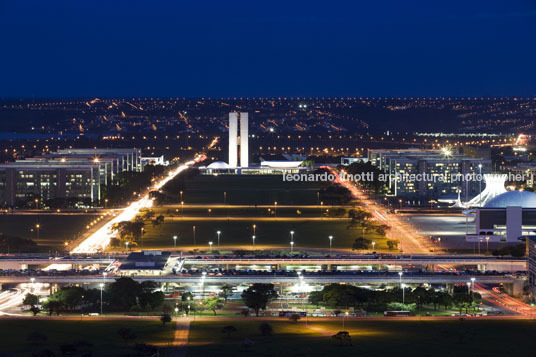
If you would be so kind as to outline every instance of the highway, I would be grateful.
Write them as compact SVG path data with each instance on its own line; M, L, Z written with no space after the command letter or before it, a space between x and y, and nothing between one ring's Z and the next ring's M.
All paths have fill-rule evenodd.
M322 275L304 275L303 282L308 283L316 283L320 284L339 283L384 284L397 284L401 282L405 284L466 284L473 276L477 282L484 284L511 283L520 279L507 275L459 275L437 274L413 274L403 275L401 279L397 274L385 275L380 274L360 275L347 274L333 275ZM244 275L206 275L203 283L221 284L225 283L238 284L244 283L248 284L257 283L296 283L300 280L297 276L279 275L261 275L248 274ZM63 276L33 276L35 283L82 284L100 283L104 280L102 275L87 276L77 275ZM202 276L176 275L151 276L131 276L135 281L153 281L161 283L200 284ZM30 276L0 276L0 283L29 283ZM105 279L109 283L120 276L109 275Z
M526 258L501 258L490 256L466 255L433 255L429 254L423 255L406 255L394 254L386 256L364 255L334 256L330 257L322 256L309 256L301 258L285 257L248 257L209 255L183 255L186 265L221 265L225 264L236 265L363 265L442 265L446 264L453 265L482 265L491 264L495 267L502 267L511 271L526 271ZM32 265L56 264L89 265L96 264L107 265L117 261L121 262L126 258L127 254L116 254L114 255L107 255L67 256L59 258L54 258L43 256L35 256L16 255L0 257L0 269L2 266L2 262ZM172 255L173 259L180 256Z
M329 264L340 265L441 265L445 264L454 265L482 265L489 264L498 265L522 271L526 270L526 259L507 258L503 259L494 257L484 256L434 255L399 256L385 257L375 257L371 255L364 255L366 256L338 257L329 258L312 256L305 258L290 258L264 257L266 258L214 257L208 256L200 259L192 256L184 256L185 264L208 265L224 264L249 265L253 264L260 265L273 265L277 264L294 265L325 265Z
M123 221L127 221L131 220L139 213L142 208L147 208L152 207L153 202L149 195L149 191L156 191L163 187L169 181L189 167L205 159L205 155L196 156L195 160L189 161L172 171L163 179L154 184L148 192L144 194L141 198L120 211L116 216L90 235L81 243L77 247L72 250L72 253L78 254L83 253L93 253L104 250L109 243L109 242L115 233L113 229L114 224Z

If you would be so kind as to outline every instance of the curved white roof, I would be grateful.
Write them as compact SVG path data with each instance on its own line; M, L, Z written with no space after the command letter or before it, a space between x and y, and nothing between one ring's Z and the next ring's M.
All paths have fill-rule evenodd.
M536 193L528 191L511 191L500 194L489 201L483 206L486 208L503 208L511 206L519 206L525 208L536 208Z
M304 161L261 161L261 166L267 166L273 168L296 168L300 166L303 162Z
M213 162L206 167L209 169L227 169L231 167L226 163L222 161L216 161L214 162Z

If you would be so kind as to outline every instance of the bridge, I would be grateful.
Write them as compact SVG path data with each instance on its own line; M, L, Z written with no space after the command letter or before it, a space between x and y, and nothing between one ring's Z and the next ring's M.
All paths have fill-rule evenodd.
M401 266L414 265L463 265L488 266L493 267L486 270L497 270L504 269L510 271L522 271L526 270L526 259L520 258L502 258L486 256L441 255L388 256L388 257L369 255L355 255L357 256L329 257L313 256L304 258L254 257L232 257L204 256L196 257L187 255L184 259L184 265L297 265L397 265Z
M344 274L320 275L303 275L303 282L314 284L345 283L376 284L397 284L401 282L405 284L465 284L475 277L475 282L485 284L497 284L501 283L510 284L523 279L508 275L460 275L438 274L406 274L401 277L396 274L386 275L380 274L362 275ZM301 280L298 276L280 275L226 275L218 276L212 275L200 276L171 275L149 276L132 276L133 279L140 282L145 281L153 281L159 283L200 284L202 280L204 284L222 284L227 283L231 284L252 283L283 283L296 284ZM98 275L89 276L81 275L64 275L60 276L0 276L0 284L13 283L31 283L33 278L34 283L81 284L99 284L104 282L109 283L122 276L119 275L109 275L105 277Z

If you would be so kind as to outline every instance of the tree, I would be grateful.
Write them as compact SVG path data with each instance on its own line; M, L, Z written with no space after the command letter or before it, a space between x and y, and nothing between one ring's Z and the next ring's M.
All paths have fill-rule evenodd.
M221 290L218 294L218 296L224 299L224 302L226 305L228 297L232 295L234 288L234 287L228 284L224 284L221 288Z
M39 297L36 295L30 293L26 295L23 301L23 305L29 305L34 306L39 304Z
M218 297L211 297L204 299L203 304L207 310L209 310L213 311L215 317L216 315L216 310L223 309L224 304L222 299Z
M273 332L273 328L272 327L269 323L265 322L264 322L259 325L259 329L262 336L272 336Z
M153 221L153 226L157 226L163 223L164 223L165 217L162 215L160 215L156 217Z
M459 310L461 316L463 310L464 308L467 314L468 310L468 309L471 305L473 301L472 296L466 293L456 293L458 294L454 294L453 299L454 304L456 305Z
M28 310L32 312L35 317L41 310L40 311L39 307L35 306L33 306Z
M352 250L357 250L368 249L369 245L371 242L371 241L365 238L360 237L360 238L355 239L355 240L352 246Z
M352 345L352 341L351 336L348 331L339 331L339 332L333 335L332 338L336 340L339 340L341 346L345 344L346 343L350 345Z
M168 314L162 314L162 317L161 315L160 319L164 326L167 323L171 322L172 320L170 315Z
M260 309L265 310L268 303L274 299L278 298L278 295L274 288L274 285L272 284L255 283L247 289L242 292L242 297L247 307L252 308L255 312L258 317Z
M141 239L144 227L144 223L140 221L133 221L135 222L127 221L122 221L113 225L113 229L118 231L119 238L123 241L128 241L137 242Z
M300 315L298 314L293 314L289 316L289 320L296 323L297 322L301 319Z
M58 315L60 314L64 307L64 304L60 301L54 300L49 300L43 304L44 309L49 311L49 316L52 316L55 312L57 316Z
M227 335L227 337L230 337L233 333L237 332L237 328L231 325L227 325L222 328L221 332Z

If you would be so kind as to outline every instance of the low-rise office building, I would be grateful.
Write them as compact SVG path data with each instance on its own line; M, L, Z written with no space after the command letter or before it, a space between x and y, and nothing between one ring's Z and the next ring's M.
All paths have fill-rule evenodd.
M36 200L36 207L40 207L48 201L54 199L73 200L87 204L101 200L101 186L111 184L118 173L126 171L142 171L141 158L141 151L137 149L66 149L41 156L8 163L0 164L0 206L11 207L24 205L29 199Z
M491 160L476 158L443 150L401 149L369 149L368 154L369 162L380 169L388 179L386 183L391 195L401 197L414 199L429 198L439 199L443 196L460 194L462 201L467 201L478 194L484 183L477 180L477 175L491 173Z

